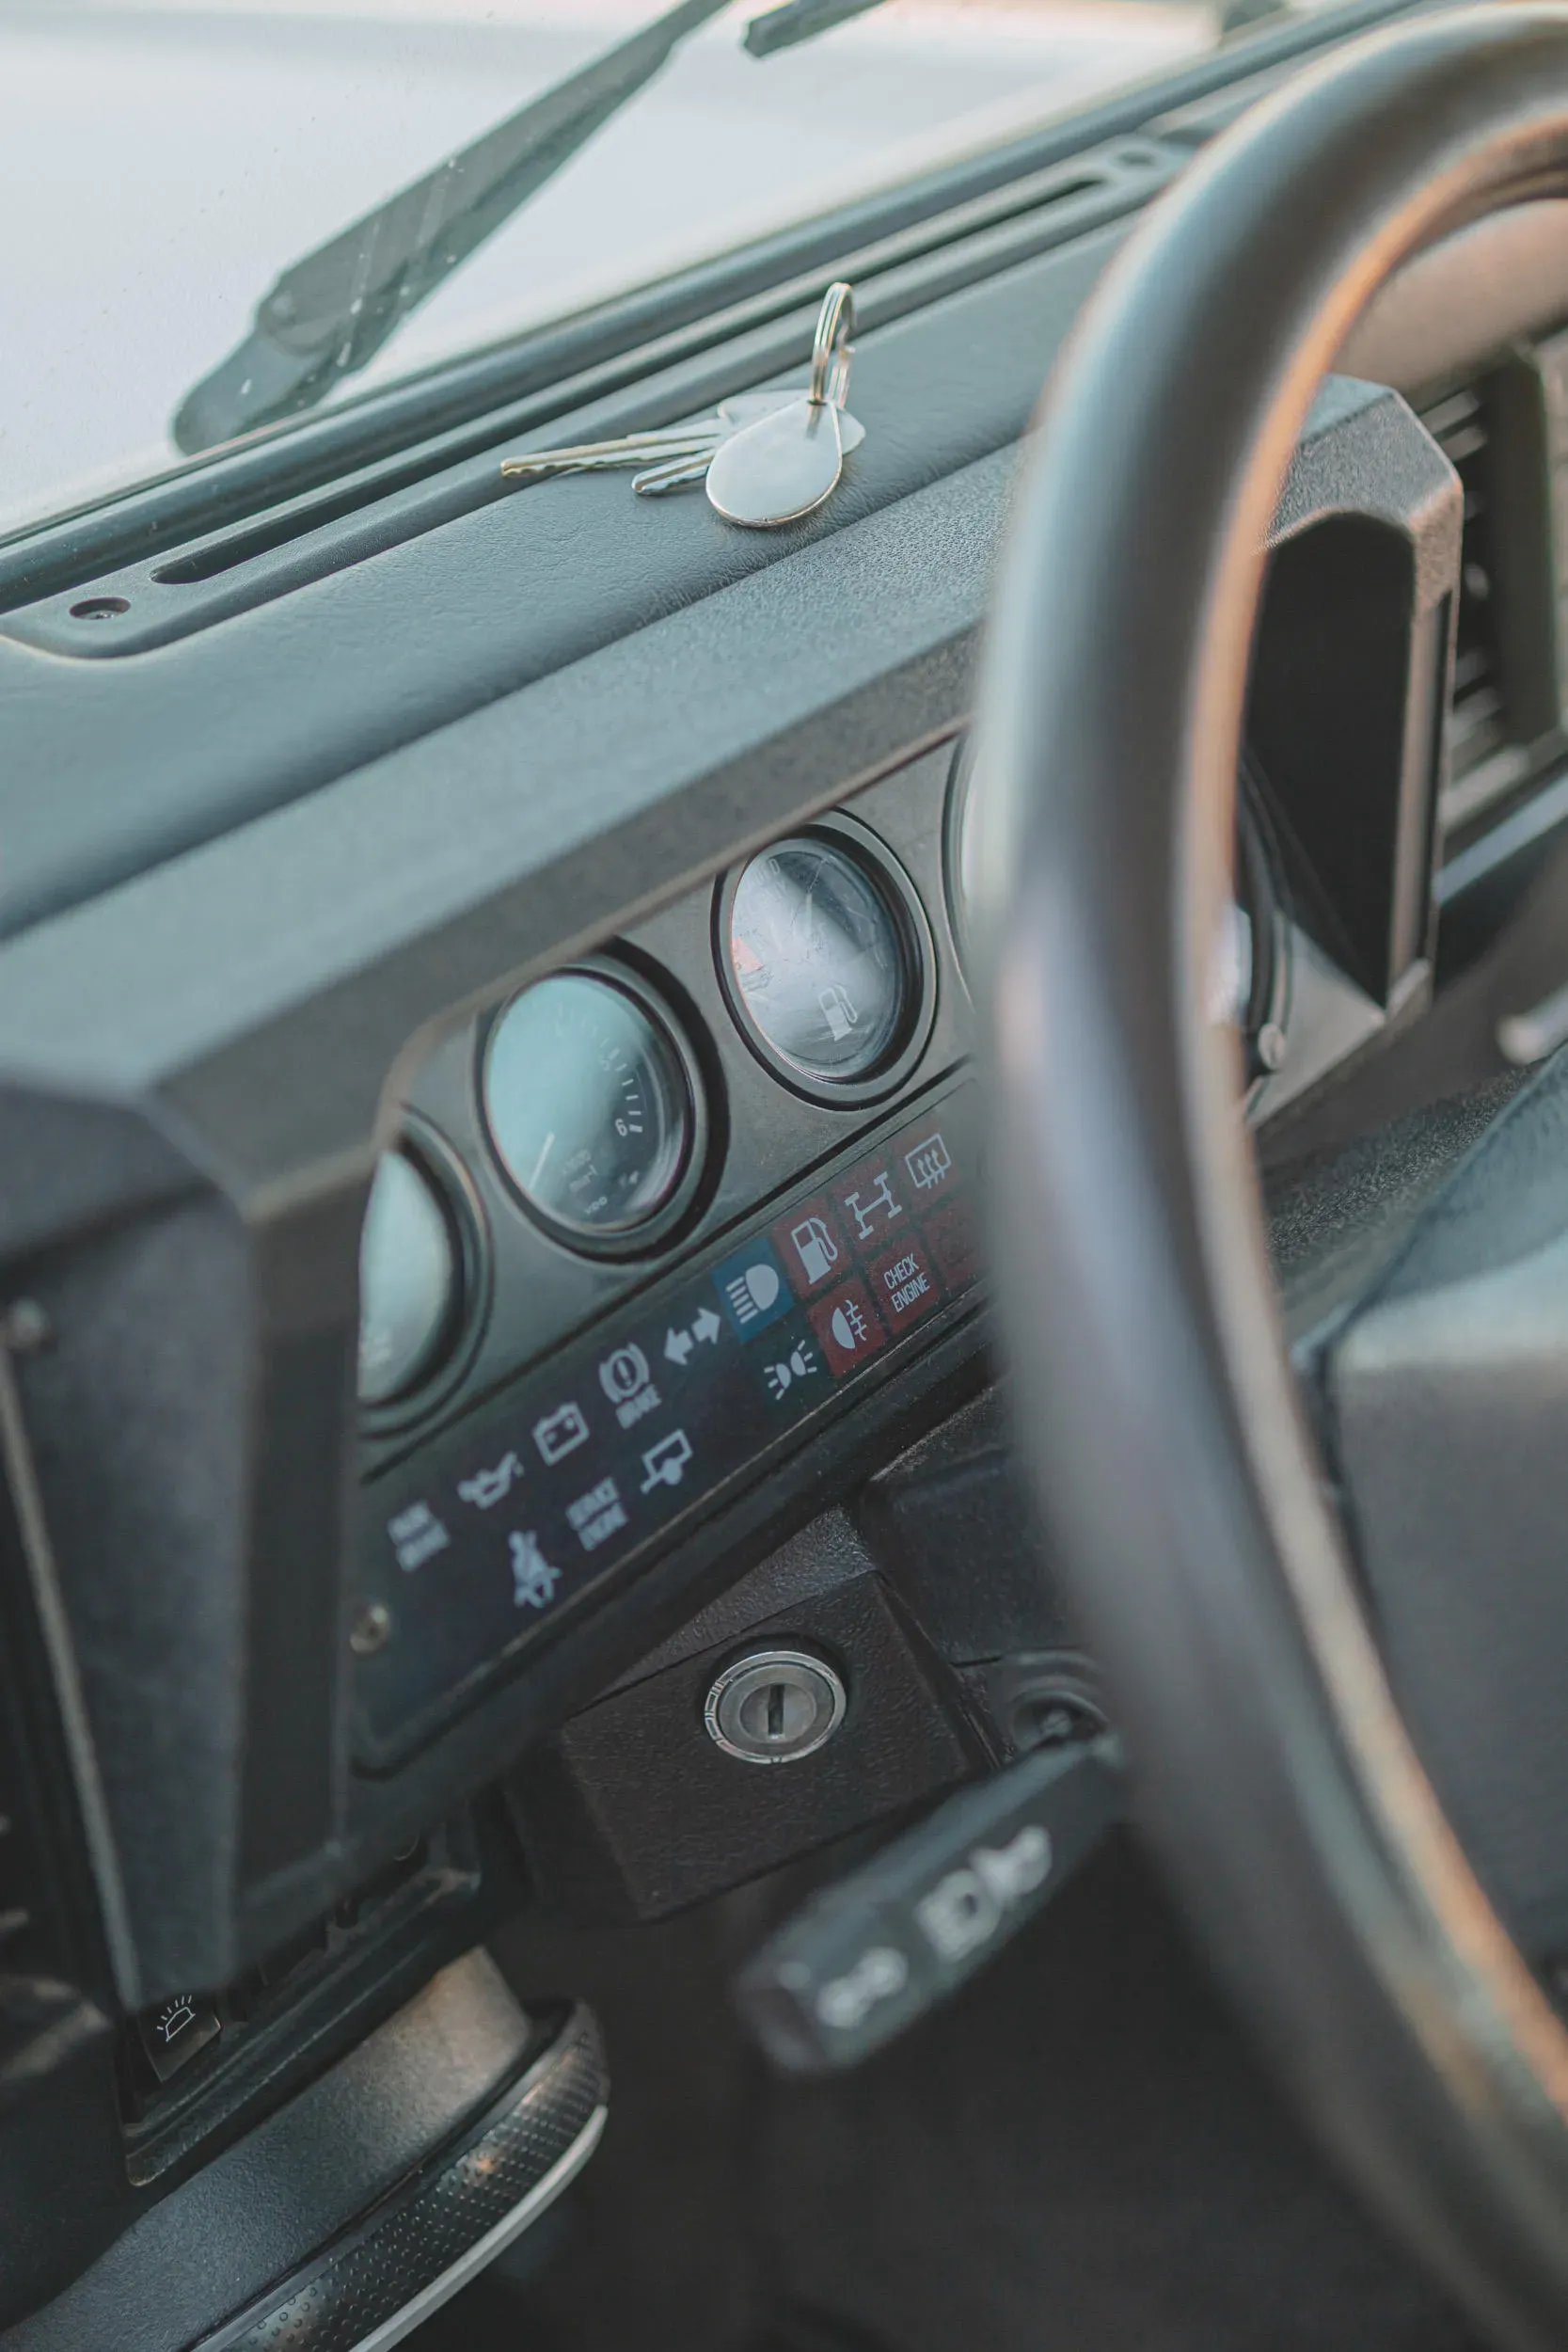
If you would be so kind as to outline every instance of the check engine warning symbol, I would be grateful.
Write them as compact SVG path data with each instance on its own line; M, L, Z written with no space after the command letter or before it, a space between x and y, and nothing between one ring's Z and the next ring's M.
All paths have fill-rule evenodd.
M410 1573L451 1545L451 1534L423 1501L407 1505L388 1522L388 1534L400 1567Z

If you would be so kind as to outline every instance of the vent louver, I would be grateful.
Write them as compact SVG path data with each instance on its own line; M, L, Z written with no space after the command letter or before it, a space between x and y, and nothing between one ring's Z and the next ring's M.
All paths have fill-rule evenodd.
M1514 785L1526 773L1526 754L1511 738L1498 635L1497 553L1490 466L1491 432L1482 386L1466 383L1423 411L1423 421L1458 472L1464 490L1464 520L1452 696L1448 722L1448 781L1444 816L1449 828L1456 827Z

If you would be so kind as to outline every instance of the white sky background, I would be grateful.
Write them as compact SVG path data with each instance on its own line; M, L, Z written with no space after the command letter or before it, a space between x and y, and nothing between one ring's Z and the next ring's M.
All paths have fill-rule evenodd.
M659 9L654 0L0 0L0 212L8 230L0 258L0 529L167 465L166 421L185 390L245 336L257 302L286 265ZM1001 135L1211 44L1215 22L1207 7L1138 0L897 0L803 46L757 61L740 50L740 31L763 0L748 0L690 39L660 77L406 323L350 391L555 315L966 147Z

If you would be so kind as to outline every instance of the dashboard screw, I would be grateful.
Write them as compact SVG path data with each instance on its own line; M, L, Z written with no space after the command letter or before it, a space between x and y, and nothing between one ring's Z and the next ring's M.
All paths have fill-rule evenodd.
M392 1631L391 1612L381 1601L366 1605L360 1612L350 1633L350 1648L356 1657L366 1658L374 1655L387 1645Z
M1284 1030L1278 1024L1270 1022L1263 1025L1257 1033L1256 1047L1258 1057L1264 1069L1272 1073L1279 1070L1285 1061L1287 1051L1287 1040Z
M37 1300L24 1298L13 1303L0 1318L0 1344L15 1356L36 1352L50 1344L54 1336L53 1327L45 1311Z

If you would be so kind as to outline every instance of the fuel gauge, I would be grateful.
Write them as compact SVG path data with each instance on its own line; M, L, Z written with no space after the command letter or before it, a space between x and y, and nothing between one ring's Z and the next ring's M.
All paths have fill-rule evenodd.
M923 915L910 883L871 836L839 819L775 844L756 856L728 883L721 900L719 951L721 977L744 1034L764 1060L811 1093L860 1101L901 1076L919 1042L928 1007L929 952Z

